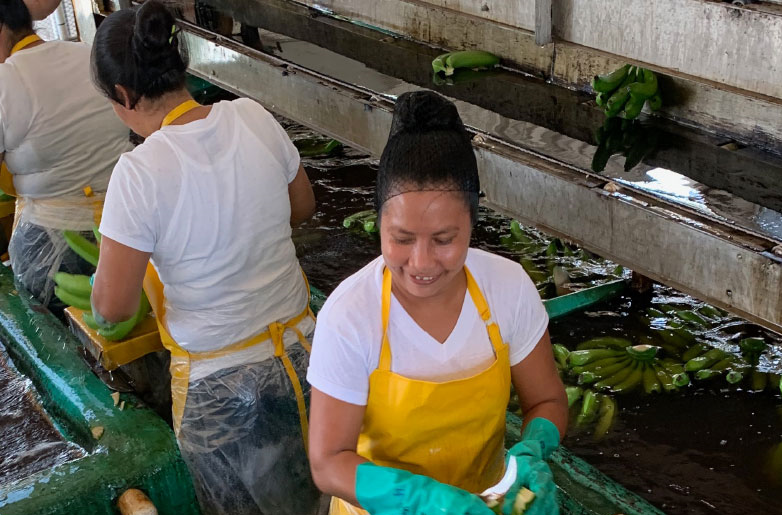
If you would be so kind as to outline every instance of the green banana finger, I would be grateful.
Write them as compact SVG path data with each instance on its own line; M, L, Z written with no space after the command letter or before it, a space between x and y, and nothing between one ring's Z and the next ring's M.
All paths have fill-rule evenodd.
M93 315L92 315L91 311L85 311L82 315L83 320L87 326L94 330L98 330L99 326L95 320Z
M57 272L54 276L55 282L60 288L80 297L90 298L92 290L92 286L90 284L90 279L88 276L79 274L71 274L63 272Z
M98 246L100 246L102 240L102 236L97 226L93 226L93 234L96 240Z
M756 369L753 369L751 375L751 390L756 392L764 390L767 386L768 382L768 376L765 372L761 372Z
M656 393L661 393L662 385L658 379L655 369L652 365L647 363L644 366L642 378L644 390L647 394Z
M521 258L520 263L532 281L537 284L546 281L548 278L548 274L538 268L536 264L532 260L528 258Z
M666 314L663 312L653 307L649 307L646 312L651 316L655 318L667 318Z
M742 339L739 344L740 349L743 356L751 365L755 366L758 364L760 356L766 349L767 345L764 339L762 338L751 337Z
M611 391L615 393L625 393L632 390L641 383L643 376L643 368L642 364L636 362L631 372L624 380L611 387Z
M626 64L621 67L607 74L601 75L595 75L591 83L592 87L596 92L603 93L608 93L619 87L621 83L625 80L632 65Z
M582 426L592 421L596 414L600 403L600 400L596 393L592 390L585 390L583 395L581 409L577 418L576 425L578 426Z
M708 351L710 347L702 343L698 343L689 348L682 356L682 361L687 362L703 354Z
M622 382L632 374L635 368L635 362L630 361L623 369L601 380L594 384L594 387L600 389L609 389Z
M568 364L567 362L567 358L569 354L569 350L561 344L552 344L554 357L562 369L567 368Z
M632 341L625 338L606 336L601 336L590 339L580 343L577 347L578 350L585 350L609 347L619 350L622 350L632 345Z
M510 222L510 232L514 239L518 242L525 244L530 244L534 243L532 239L524 233L520 223L515 219Z
M601 377L593 372L586 371L579 374L577 381L579 385L581 385L593 383L601 379Z
M569 364L573 366L581 366L596 360L605 358L622 356L622 351L614 349L591 349L587 350L579 350L571 352L568 357Z
M676 311L676 316L684 320L705 328L709 326L709 323L705 320L698 314L695 311L689 310Z
M651 111L657 111L662 108L663 103L662 98L659 91L653 95L649 98L648 103L649 107Z
M470 50L451 53L445 56L445 67L444 72L446 76L452 75L455 69L462 68L468 68L472 69L479 68L490 68L499 64L500 59L496 55L480 50Z
M99 329L98 334L110 341L120 340L126 337L131 331L150 311L150 305L146 295L142 290L139 307L133 317L126 321L120 322L112 326L111 329Z
M594 437L599 440L609 432L614 422L617 409L616 403L612 397L607 395L601 394L600 397L598 419L594 432Z
M717 320L721 319L725 316L720 310L712 306L708 305L704 305L697 309L698 313L705 317Z
M572 367L573 372L579 374L585 372L595 373L601 377L605 377L626 366L629 359L627 356L616 356L618 357L613 357L596 360L581 366Z
M653 367L658 380L662 387L665 392L669 393L677 390L677 386L674 384L672 376L668 371L658 364L654 364Z
M54 293L61 301L67 305L72 306L85 311L91 311L91 307L90 298L76 295L55 285Z
M648 361L652 360L656 357L659 347L651 345L636 345L625 348L626 353L634 360L639 361Z
M646 69L638 69L643 71L643 81L630 84L628 86L629 92L644 99L647 99L653 96L658 91L658 82L656 74L650 70Z
M730 384L734 385L739 383L743 381L745 375L744 371L740 370L730 370L726 375L726 381Z
M365 232L370 233L375 233L379 231L379 227L377 225L377 214L371 216L364 219L362 226Z
M698 370L695 374L695 378L698 380L706 380L721 375L723 371L716 370L706 368L708 369L704 369Z
M343 227L350 228L354 225L359 223L363 223L363 220L368 217L376 214L374 209L357 212L350 215L343 220Z
M613 153L608 146L608 137L606 139L600 142L596 149L591 162L590 169L596 173L600 173L605 170L608 161L613 154Z
M606 98L607 93L598 93L595 101L597 106L601 107L604 106L607 100L607 96Z
M63 236L66 242L73 251L93 266L97 266L99 257L99 250L97 246L78 233L65 230L67 231L63 231Z
M451 53L445 53L435 58L432 62L432 67L435 74L446 71L446 65L445 60Z
M724 351L715 347L702 355L685 362L685 371L690 372L695 372L709 367L730 356Z
M635 95L631 93L630 98L626 103L623 110L619 114L620 117L627 120L632 120L638 117L641 112L646 101L646 99L642 97Z
M565 388L568 401L568 407L570 407L578 401L583 395L583 388L576 386L569 386Z

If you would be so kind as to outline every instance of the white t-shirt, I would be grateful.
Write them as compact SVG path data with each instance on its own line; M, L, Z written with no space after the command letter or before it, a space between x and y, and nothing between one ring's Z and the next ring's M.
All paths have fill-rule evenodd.
M207 117L182 125L169 125L152 134L142 145L122 156L113 172L106 199L100 231L103 235L135 249L152 253L152 261L160 276L166 298L166 321L170 334L179 345L191 351L216 350L264 331L271 322L286 320L300 313L307 305L306 287L291 239L289 185L299 170L299 154L285 132L268 111L248 98L214 104ZM263 345L231 357L224 365L263 360L271 355L271 345ZM315 324L308 318L298 326L306 336ZM287 345L298 340L292 330L285 333ZM200 374L194 368L191 381Z
M337 399L356 405L366 405L369 385L369 375L377 368L382 340L381 297L384 262L381 256L341 283L329 297L318 316L307 379L313 387ZM495 359L485 324L481 319L470 295L466 293L461 313L450 336L441 344L419 326L409 315L392 294L388 330L392 358L391 371L413 379L441 382L468 377L486 369ZM533 283L518 263L484 251L470 248L465 262L487 302L493 318L498 324L504 341L509 344L511 366L520 363L533 349L548 328L548 316Z
M89 186L96 192L106 191L111 172L120 155L133 147L128 140L129 130L114 113L109 101L98 92L90 79L90 47L82 43L53 41L19 51L0 65L0 152L5 152L4 160L14 177L14 185L19 195L31 198L44 198L76 194L81 196L84 187Z

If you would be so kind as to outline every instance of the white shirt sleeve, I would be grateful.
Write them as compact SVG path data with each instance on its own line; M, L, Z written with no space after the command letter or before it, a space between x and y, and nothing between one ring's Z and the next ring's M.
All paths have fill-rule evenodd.
M289 184L294 180L298 172L300 164L300 156L298 150L293 143L285 131L277 120L270 116L274 134L279 138L279 147L282 152L284 161L286 164L286 176Z
M5 148L5 140L4 136L5 132L4 126L5 122L5 116L1 104L0 106L0 154L4 153L6 149Z
M156 218L156 197L154 188L155 184L139 172L132 164L132 160L127 153L121 157L112 174L105 200L100 229L102 235L127 246L143 252L154 252L159 227Z
M356 284L356 275L343 282L329 297L318 315L313 341L312 351L307 376L308 382L323 393L342 401L357 405L366 405L369 391L369 377L376 367L380 346L380 297L368 283L367 275L363 273L359 279L367 279L359 283L359 288L350 288L348 283Z
M519 281L514 282L518 285L517 302L512 332L509 336L510 354L510 366L516 365L529 355L543 336L548 327L549 318L535 285L519 264L518 268L520 276Z

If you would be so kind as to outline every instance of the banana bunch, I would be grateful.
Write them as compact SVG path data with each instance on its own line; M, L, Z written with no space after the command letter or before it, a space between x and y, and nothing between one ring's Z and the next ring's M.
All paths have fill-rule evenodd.
M379 232L379 226L377 223L377 215L376 211L372 209L373 210L364 210L350 215L343 220L343 227L348 228L362 228L366 233L374 234Z
M55 283L55 294L64 304L83 310L83 320L89 327L97 331L99 335L111 341L120 340L126 337L131 330L147 316L151 308L146 295L142 292L139 307L133 317L128 320L113 325L109 328L100 327L96 322L92 314L91 299L92 286L88 276L57 272L54 277ZM71 249L78 255L94 266L98 266L99 250L97 245L78 233L70 231L64 231L64 239ZM96 227L94 231L97 241L100 242L100 235Z
M613 393L626 393L641 387L646 394L665 392L669 393L689 384L690 380L680 363L657 357L660 347L647 344L634 345L629 339L604 336L591 339L578 345L578 350L569 353L568 358L571 373L577 375L579 385L592 384L596 390L607 390Z
M593 435L596 440L603 438L610 430L614 424L617 416L618 408L616 401L608 394L598 393L591 389L578 386L567 386L566 391L568 399L568 404L571 409L575 409L578 413L575 423L576 427L583 427L595 423L593 431Z
M631 120L616 118L608 118L595 134L595 139L598 145L592 159L591 168L597 174L604 170L610 157L616 154L621 154L625 157L624 170L629 171L636 166L645 158L651 154L658 147L659 139L659 132L653 128L645 126L637 120Z
M441 73L447 77L452 76L459 69L469 70L484 69L489 69L498 65L500 60L496 55L480 50L469 50L446 53L438 56L432 62L432 66L435 76Z
M521 254L519 262L536 286L542 299L546 299L572 292L571 287L577 283L582 284L586 282L606 278L585 270L582 266L586 260L595 265L606 263L584 249L576 247L559 239L546 240L527 233L517 220L511 220L509 234L500 237L501 244L513 253ZM612 266L604 274L610 278L621 278L624 274L624 269L620 266Z
M749 364L740 357L716 347L710 347L703 343L698 343L686 351L681 358L685 361L684 367L687 372L694 373L696 379L705 380L724 375L726 380L730 384L736 384L742 381L749 369Z
M301 157L326 157L331 155L342 149L342 144L338 141L333 139L313 138L302 138L293 141L294 146L296 147Z
M662 107L662 100L658 87L658 82L656 74L650 70L627 64L612 72L604 75L597 75L593 78L592 87L597 94L596 101L598 106L603 107L606 117L611 118L617 116L629 120L635 119L640 113L644 106L648 102L650 110L655 111Z

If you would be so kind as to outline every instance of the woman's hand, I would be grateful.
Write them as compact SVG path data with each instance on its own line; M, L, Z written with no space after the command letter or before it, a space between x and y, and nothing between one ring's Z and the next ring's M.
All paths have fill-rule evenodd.
M98 313L106 322L115 323L125 321L134 316L139 308L143 280L151 254L134 249L104 236L101 240L100 251L100 257L92 288L92 303L93 311Z

